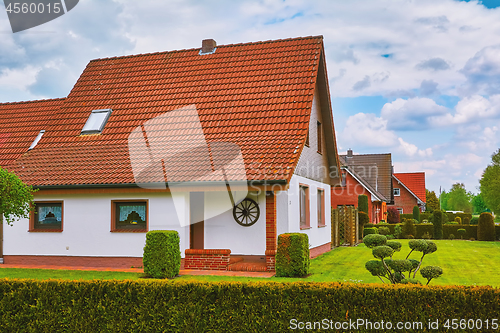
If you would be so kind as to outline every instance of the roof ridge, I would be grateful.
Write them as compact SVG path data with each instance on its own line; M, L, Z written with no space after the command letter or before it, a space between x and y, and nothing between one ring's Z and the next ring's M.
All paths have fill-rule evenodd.
M230 44L217 45L216 48L221 48L239 46L246 45L267 44L288 41L296 40L319 39L323 39L323 35L318 35L314 36L295 37L282 39L259 41L253 42L249 42ZM162 54L182 52L193 51L198 50L202 47L197 47L195 48L183 49L166 51L162 51L143 53L134 54L119 56L108 57L102 58L98 58L90 60L89 63L99 61L117 59L121 59L137 57L142 56L149 56Z
M48 99L30 100L26 101L10 102L4 102L0 103L0 106L7 105L26 104L33 103L46 102L62 100L66 99L68 97L63 97L59 98L52 98Z

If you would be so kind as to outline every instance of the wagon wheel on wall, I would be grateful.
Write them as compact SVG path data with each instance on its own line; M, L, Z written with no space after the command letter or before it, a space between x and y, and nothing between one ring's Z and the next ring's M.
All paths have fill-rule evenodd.
M234 206L233 211L233 216L235 220L239 225L247 227L251 226L256 223L259 218L260 214L260 209L257 203L253 199L247 198Z

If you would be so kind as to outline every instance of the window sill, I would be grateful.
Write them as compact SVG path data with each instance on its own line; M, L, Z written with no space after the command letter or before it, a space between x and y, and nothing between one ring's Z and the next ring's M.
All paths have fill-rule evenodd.
M322 152L318 151L316 152L321 155L322 155Z
M118 229L116 230L112 230L109 232L118 233L146 233L149 231L145 229L129 230L122 230Z
M63 230L57 229L31 229L33 230L28 230L28 232L54 232L59 233L63 232Z
M301 229L299 230L304 230L313 229L309 226L304 226L299 228Z
M318 225L318 228L322 228L326 227L326 224L322 224L324 225Z

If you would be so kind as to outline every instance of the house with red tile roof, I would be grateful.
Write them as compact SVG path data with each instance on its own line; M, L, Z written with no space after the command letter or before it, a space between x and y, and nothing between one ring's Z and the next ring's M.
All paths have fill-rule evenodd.
M308 235L312 255L330 250L330 202L331 186L339 182L338 174L339 166L327 76L323 40L320 36L219 46L212 40L204 40L202 48L91 60L68 96L64 99L4 104L0 105L0 119L10 124L0 127L0 159L4 167L38 190L35 195L35 211L30 218L4 227L3 258L5 263L21 263L123 266L141 266L146 232L150 230L175 230L179 232L181 251L187 268L227 269L231 254L264 256L268 270L273 270L278 235L287 232L302 232Z
M425 172L415 172L413 173L394 173L392 177L392 183L394 195L394 204L390 206L397 208L400 214L413 214L413 207L417 205L420 209L421 213L425 211L426 203L425 178Z
M391 177L392 179L392 163L391 154L353 154L353 150L349 149L346 155L339 155L341 167L341 175L342 179L339 185L332 187L331 202L333 208L344 205L358 207L358 195L367 195L368 199L368 213L371 223L378 223L386 218L387 205L393 202Z

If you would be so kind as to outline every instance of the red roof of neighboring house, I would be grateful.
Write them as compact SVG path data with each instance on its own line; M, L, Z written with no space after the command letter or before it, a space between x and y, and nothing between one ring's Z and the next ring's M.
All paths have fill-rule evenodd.
M46 130L49 122L61 105L64 99L51 99L49 100L43 100L27 102L7 103L0 104L0 167L4 168L24 153L26 153L33 142L41 130Z
M175 110L194 105L198 113L205 139L211 144L217 140L236 144L242 151L247 180L290 181L305 142L316 83L323 82L318 90L323 91L322 108L329 110L323 113L328 148L335 153L329 153L330 164L335 165L337 158L330 104L322 36L262 42L218 46L213 54L199 55L200 49L194 49L92 60L87 66L69 95L63 102L36 148L20 158L9 168L28 184L39 186L119 184L135 184L128 148L128 138L134 129L140 128L149 120ZM79 135L92 110L112 108L111 116L100 135ZM198 170L197 162L180 158L166 162L177 164L174 168ZM177 139L189 138L185 132L177 133ZM224 148L218 152L224 156Z
M394 176L400 181L418 197L421 201L426 202L425 179L425 172L416 172L414 173L394 173Z

